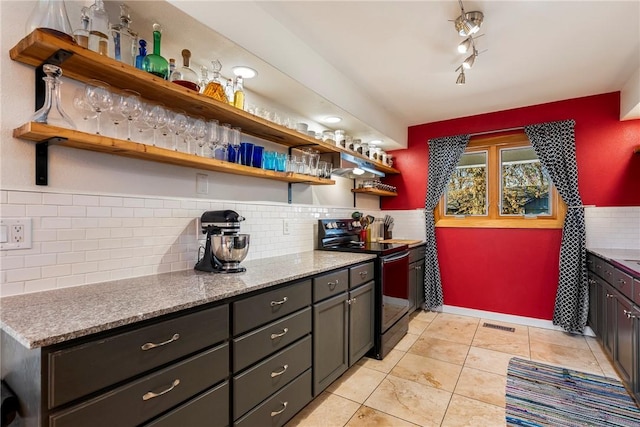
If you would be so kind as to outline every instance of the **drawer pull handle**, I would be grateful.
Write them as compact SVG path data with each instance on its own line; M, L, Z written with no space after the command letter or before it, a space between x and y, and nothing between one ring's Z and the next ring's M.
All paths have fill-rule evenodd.
M339 280L337 278L335 282L327 282L327 284L331 290L335 289L335 287L339 284Z
M176 333L170 339L160 343L152 343L148 342L141 346L141 349L144 351L163 346L175 341L177 341L180 337L180 335Z
M637 316L632 314L632 312L625 310L623 310L624 313L628 319L635 318L639 317Z
M611 294L607 293L606 292L606 297L609 298L614 298L615 296Z
M274 333L275 334L271 334L271 338L272 340L278 338L282 337L283 336L288 332L288 328L284 328L282 332L278 334Z
M282 413L286 410L288 403L288 402L284 401L286 402L282 402L283 407L281 410L277 411L272 411L271 413L271 417L273 417Z
M360 272L359 273L360 277L362 278L367 277L368 273L367 271L362 271Z
M181 383L179 379L175 379L170 386L170 387L163 391L158 393L150 392L145 393L142 397L143 401L146 401L163 395L171 391L177 386Z
M618 281L619 283L624 285L625 283L626 285L626 281L623 279L619 279Z
M288 299L285 295L282 300L278 301L271 301L270 303L271 307L284 304L286 302L287 302Z
M274 378L279 376L283 374L287 371L289 365L285 364L280 371L274 371L270 374L271 378Z

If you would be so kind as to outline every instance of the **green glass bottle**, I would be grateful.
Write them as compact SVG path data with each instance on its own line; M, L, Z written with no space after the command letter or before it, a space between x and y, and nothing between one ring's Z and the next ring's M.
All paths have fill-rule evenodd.
M155 23L153 26L153 37L154 39L153 54L146 55L143 60L142 69L163 79L167 80L169 77L169 65L167 60L161 56L161 33L162 29L159 24Z

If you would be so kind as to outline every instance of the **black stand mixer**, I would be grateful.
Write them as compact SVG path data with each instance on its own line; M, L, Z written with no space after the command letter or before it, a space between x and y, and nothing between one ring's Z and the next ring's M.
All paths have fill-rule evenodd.
M246 219L233 210L222 210L220 211L206 211L201 217L201 227L203 234L206 234L206 241L203 254L196 264L194 268L200 271L222 273L234 273L247 271L244 267L240 266L240 262L245 258L248 252L250 239L248 234L239 234L240 222Z

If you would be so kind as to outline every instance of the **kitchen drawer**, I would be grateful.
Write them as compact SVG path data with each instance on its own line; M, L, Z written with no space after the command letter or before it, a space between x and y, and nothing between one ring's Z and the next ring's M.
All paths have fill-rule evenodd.
M229 382L225 382L193 399L150 423L144 425L144 427L174 427L178 426L191 427L201 426L214 427L224 427L229 425Z
M309 369L303 374L239 420L234 423L235 426L250 427L256 426L265 427L278 427L283 425L312 400L311 387L311 370Z
M80 426L103 427L119 427L136 426L156 416L214 385L228 375L229 348L227 342L221 346L207 350L197 355L99 396L50 416L50 427L76 427Z
M311 332L311 307L307 308L233 340L233 347L234 351L233 362L233 372L236 373L254 363L275 352L284 348L298 339Z
M326 274L313 278L313 301L316 302L340 293L346 291L348 288L349 282L349 274L347 268L339 271Z
M602 261L602 275L601 277L608 283L615 286L616 284L614 278L616 268L612 266L612 265L605 261Z
M634 279L633 290L632 289L633 295L633 301L636 305L640 307L640 280L638 279ZM639 369L640 371L640 366Z
M594 256L594 261L595 271L598 276L605 279L604 274L603 267L605 263L601 258L597 257Z
M633 299L633 278L629 275L618 269L614 269L613 276L613 286L629 299Z
M410 249L409 256L409 263L412 263L417 261L424 260L425 256L425 248L426 247L422 246L421 247Z
M233 303L233 335L236 336L256 327L263 325L300 309L311 304L311 281L307 280L241 300Z
M312 362L312 355L311 336L306 337L237 376L233 380L233 406L233 417L237 419L309 368Z
M352 289L358 286L374 279L374 264L375 263L371 262L366 264L350 268L349 271L350 279L349 288Z
M131 331L53 352L48 355L49 373L48 405L50 409L162 365L220 342L228 338L229 334L228 305L223 305L157 323Z

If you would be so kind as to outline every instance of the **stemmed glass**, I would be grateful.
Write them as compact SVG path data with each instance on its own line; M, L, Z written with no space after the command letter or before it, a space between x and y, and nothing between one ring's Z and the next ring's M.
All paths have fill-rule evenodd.
M226 160L226 156L225 149L224 145L220 143L220 128L218 120L213 119L208 122L208 133L207 137L211 153L211 157L220 160Z
M224 147L226 156L225 160L235 162L235 152L229 144L230 140L230 135L231 125L227 123L224 123L219 126L219 143Z
M117 105L117 112L127 120L127 140L131 141L131 127L133 121L139 118L142 113L142 104L139 93L133 90L125 89L120 97L120 101Z
M120 94L112 93L112 97L113 103L108 111L108 115L112 122L114 126L114 135L117 139L119 135L119 127L120 123L124 120L124 117L120 114L118 110L119 106L122 101L122 97Z
M206 141L207 131L207 124L204 118L200 117L190 118L188 133L189 138L195 142L195 147L193 147L194 154L200 156L204 156L204 146Z
M184 111L175 111L169 113L169 119L167 123L167 127L169 131L173 134L173 145L172 149L175 151L178 151L178 137L186 132L189 122L188 118Z
M87 102L93 109L97 116L96 134L101 134L101 113L110 109L113 103L113 99L112 94L109 89L110 86L107 83L96 80L89 80L89 82L85 87L85 97Z
M153 145L158 147L157 136L157 130L162 128L166 126L167 122L167 113L165 109L162 105L147 105L143 116L143 120L146 125L153 130Z
M230 131L230 144L235 152L235 163L240 163L240 155L239 157L240 152L241 132L241 128L237 127L233 127Z
M85 87L77 87L74 93L73 102L73 106L77 111L81 113L83 122L86 122L97 117L97 114L91 105L87 101L85 95Z

